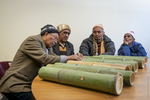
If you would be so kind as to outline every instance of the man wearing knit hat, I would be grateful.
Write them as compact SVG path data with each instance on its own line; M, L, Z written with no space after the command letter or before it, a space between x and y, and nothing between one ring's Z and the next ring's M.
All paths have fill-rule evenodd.
M33 100L32 95L31 88L31 84L33 80L38 74L39 69L43 66L48 64L52 64L56 62L67 62L67 60L81 60L81 57L77 55L67 56L57 56L53 53L52 48L57 42L58 37L59 33L57 29L52 25L47 25L42 28L41 29L41 33L38 35L34 35L29 37L22 43L15 56L12 63L10 68L6 71L4 75L0 81L0 92L4 94L9 100Z
M65 24L61 24L57 26L57 30L58 30L60 34L58 40L57 44L53 46L53 52L57 55L65 55L69 56L70 55L74 55L74 49L73 44L68 41L67 41L71 32L71 30L69 26L70 25Z
M139 43L135 41L135 33L132 31L125 33L123 43L119 49L118 51L118 55L131 56L147 56L147 54L143 46Z
M81 44L79 52L82 54L84 55L82 56L91 56L102 55L100 54L105 55L114 55L115 51L115 49L114 42L106 35L105 34L104 29L102 24L98 24L93 27L93 32L89 37L82 41L82 44Z

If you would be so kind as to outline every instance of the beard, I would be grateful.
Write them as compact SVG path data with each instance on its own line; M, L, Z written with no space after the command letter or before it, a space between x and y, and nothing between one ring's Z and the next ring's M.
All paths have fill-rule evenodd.
M102 36L100 39L96 39L94 40L98 43L101 43L103 40Z

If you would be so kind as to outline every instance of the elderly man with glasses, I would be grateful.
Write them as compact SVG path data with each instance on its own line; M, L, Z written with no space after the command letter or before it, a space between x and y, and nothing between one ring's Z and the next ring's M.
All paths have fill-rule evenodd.
M41 33L37 35L30 36L24 40L24 41L21 45L16 54L9 69L5 72L5 74L2 78L0 82L0 92L6 96L9 100L33 100L32 95L31 88L31 84L33 80L38 74L39 69L43 66L48 64L52 64L56 62L67 62L67 60L79 60L79 62L82 58L81 57L77 55L65 56L57 56L53 53L52 48L57 42L57 41L59 34L58 30L52 25L47 25L42 28L41 29Z

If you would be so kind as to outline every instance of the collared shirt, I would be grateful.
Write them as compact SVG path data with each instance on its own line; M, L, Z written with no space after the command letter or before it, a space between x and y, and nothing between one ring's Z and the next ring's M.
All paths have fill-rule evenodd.
M67 55L67 52L66 45L64 45L59 42L59 45L60 55Z

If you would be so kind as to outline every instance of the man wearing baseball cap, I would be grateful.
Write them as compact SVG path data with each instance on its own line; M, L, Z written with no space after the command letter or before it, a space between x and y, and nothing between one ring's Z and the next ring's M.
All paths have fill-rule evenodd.
M74 49L73 44L68 41L69 36L71 32L71 30L69 26L70 25L65 24L61 24L57 26L57 30L59 31L59 34L60 32L57 44L53 46L53 52L57 55L65 55L69 56L70 55L74 55Z
M0 92L4 94L9 100L33 100L32 95L31 88L31 84L33 80L38 74L39 69L43 66L48 64L52 64L56 62L67 62L67 60L81 60L81 57L77 55L67 56L57 56L53 53L52 48L57 42L59 33L57 29L52 25L45 25L45 26L41 28L41 32L40 34L31 36L25 39L18 50L13 60L11 65L4 75L0 81Z
M120 47L118 51L118 55L131 56L147 56L147 54L143 46L139 43L135 41L135 33L132 31L125 33L123 43Z
M115 51L115 46L113 41L106 35L105 34L104 29L102 24L98 24L94 26L92 31L93 31L91 35L89 37L82 41L82 44L81 44L79 52L85 56L89 56L104 55L114 55Z

